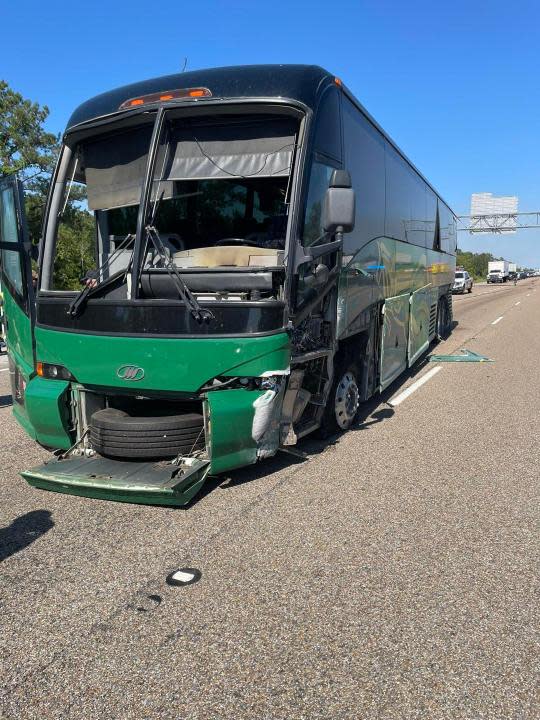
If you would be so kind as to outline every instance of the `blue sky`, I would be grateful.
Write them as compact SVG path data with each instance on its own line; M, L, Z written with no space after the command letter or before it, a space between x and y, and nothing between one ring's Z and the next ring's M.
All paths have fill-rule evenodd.
M538 38L540 7L538 2L425 1L375 2L337 0L322 2L235 0L200 0L196 2L142 2L138 0L94 0L84 3L32 0L2 4L0 76L23 95L50 107L49 129L60 132L75 106L93 95L124 83L181 70L187 56L189 69L235 64L295 62L320 64L340 77L459 214L467 212L471 191L519 195L521 211L540 210L540 44ZM460 246L465 249L486 250L526 265L540 266L540 229L503 236L473 236L460 232Z

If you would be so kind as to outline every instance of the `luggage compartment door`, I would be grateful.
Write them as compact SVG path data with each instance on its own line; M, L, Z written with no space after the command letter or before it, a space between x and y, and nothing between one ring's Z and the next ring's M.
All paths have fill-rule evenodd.
M430 314L432 299L432 290L431 285L427 285L412 293L410 299L409 337L408 340L408 366L411 367L421 354L427 350L429 346L430 318Z
M383 321L381 339L380 383L379 387L381 391L393 382L407 367L408 342L409 334L410 293L400 295L386 299L383 308Z

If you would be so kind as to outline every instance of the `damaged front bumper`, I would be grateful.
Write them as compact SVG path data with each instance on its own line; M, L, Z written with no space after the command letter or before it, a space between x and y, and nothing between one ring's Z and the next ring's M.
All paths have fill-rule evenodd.
M279 446L281 405L286 378L279 376L265 380L265 390L231 389L208 393L204 404L205 418L206 452L197 452L194 457L180 457L172 461L132 461L107 458L80 447L56 456L47 463L21 473L30 485L42 489L88 497L134 503L179 506L187 505L199 491L208 477L254 463L258 460L275 454Z
M20 473L30 485L41 489L87 497L133 503L178 506L186 505L201 488L207 477L209 469L209 461L195 458L186 458L181 460L178 465L167 463L118 461L98 456L89 457L81 456L72 456L65 458L55 458L41 466Z

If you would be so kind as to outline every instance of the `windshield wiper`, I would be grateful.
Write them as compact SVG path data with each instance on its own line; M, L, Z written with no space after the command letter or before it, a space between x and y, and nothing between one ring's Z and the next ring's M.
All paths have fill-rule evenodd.
M174 283L179 294L195 320L200 323L204 322L208 323L216 318L209 308L202 308L193 294L186 285L172 259L167 254L165 248L157 230L152 224L145 227L146 234L146 238L150 239L164 267Z
M130 241L135 239L135 235L129 233L118 245L112 254L108 256L102 265L93 271L96 275L95 284L91 282L94 278L88 277L88 282L84 288L79 292L70 304L67 311L68 316L74 318L78 316L87 300L92 293L103 284L103 280L99 280L100 274L109 267L112 261L126 246Z

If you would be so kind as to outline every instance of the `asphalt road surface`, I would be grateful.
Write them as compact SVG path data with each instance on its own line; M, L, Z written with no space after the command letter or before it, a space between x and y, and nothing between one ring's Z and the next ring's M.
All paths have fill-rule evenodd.
M454 334L434 352L454 352L464 347L492 358L495 363L421 364L367 407L353 430L327 445L305 441L306 462L285 454L216 482L187 510L137 506L74 497L31 489L16 473L47 457L12 420L6 360L0 360L0 619L1 626L0 713L1 718L59 718L320 719L538 719L538 630L540 346L540 281L530 280L514 285L476 286L472 295L454 298ZM169 571L184 566L200 569L201 581L185 587L171 587L164 582Z

